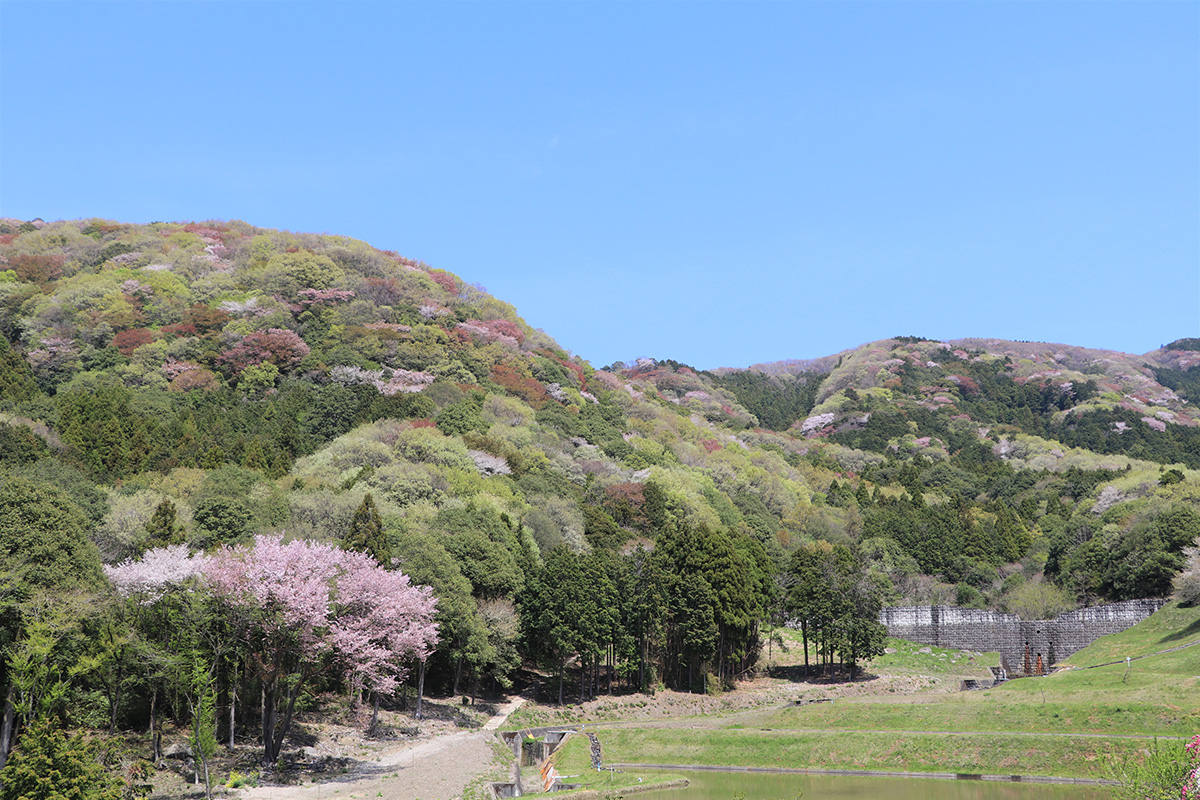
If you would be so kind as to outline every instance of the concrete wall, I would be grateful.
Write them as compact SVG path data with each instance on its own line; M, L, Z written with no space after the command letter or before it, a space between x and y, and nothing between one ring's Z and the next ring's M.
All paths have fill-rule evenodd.
M917 606L884 608L878 619L893 637L945 648L1000 653L1003 667L1011 674L1026 674L1026 653L1029 661L1028 673L1036 673L1039 655L1045 669L1103 636L1122 631L1145 619L1165 603L1165 599L1144 599L1082 609L1060 615L1052 620L1024 621L1015 615L995 611L966 609L950 606Z

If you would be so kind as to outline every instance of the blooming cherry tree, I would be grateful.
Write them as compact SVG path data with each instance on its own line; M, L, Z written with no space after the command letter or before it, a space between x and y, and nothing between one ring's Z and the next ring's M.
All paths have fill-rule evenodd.
M122 596L143 598L144 602L153 602L161 597L168 588L184 584L190 578L199 576L202 572L205 559L202 553L190 555L186 544L148 550L139 560L129 559L116 566L105 565L104 569L109 579Z
M251 653L251 661L263 683L262 739L264 744L264 764L276 761L290 725L296 701L307 679L330 662L341 667L352 687L389 693L404 674L404 658L424 658L436 643L437 633L433 617L435 601L429 588L413 586L406 575L385 570L366 554L343 551L331 545L301 540L283 543L281 535L256 537L253 547L226 548L207 558L204 570L213 593L227 604Z

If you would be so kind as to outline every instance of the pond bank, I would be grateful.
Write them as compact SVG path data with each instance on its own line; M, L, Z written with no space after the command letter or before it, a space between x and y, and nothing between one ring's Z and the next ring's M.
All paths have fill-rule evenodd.
M955 773L942 773L796 768L770 767L745 767L731 766L631 763L610 763L605 766L615 769L658 769L680 771L815 775L857 777L916 778L944 780L960 780L1071 785L1113 786L1120 784L1109 780L1035 775L998 775Z

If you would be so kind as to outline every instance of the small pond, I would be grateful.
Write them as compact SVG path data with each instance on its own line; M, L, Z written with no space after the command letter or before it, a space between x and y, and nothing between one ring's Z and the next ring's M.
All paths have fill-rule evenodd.
M803 800L821 800L853 798L886 798L890 800L1112 800L1114 794L1107 787L986 781L940 780L930 779L747 773L687 772L690 786L680 789L625 794L628 800L734 800L735 795L750 800L794 800L801 791Z

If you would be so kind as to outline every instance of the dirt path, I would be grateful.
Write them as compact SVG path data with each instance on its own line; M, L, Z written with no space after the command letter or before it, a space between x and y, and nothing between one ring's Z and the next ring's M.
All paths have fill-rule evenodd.
M301 786L281 786L261 787L243 790L242 797L248 800L312 800L322 798L382 798L386 800L446 800L460 796L471 781L490 767L493 757L493 734L475 731L445 735L429 741L384 752L377 761L364 764L342 778Z
M269 786L242 790L241 797L247 800L319 800L323 798L373 798L385 800L446 800L461 796L465 788L477 777L491 768L494 756L495 730L524 702L524 698L516 698L501 707L480 730L444 734L425 741L403 745L383 751L373 761L359 763L345 776L302 786Z

